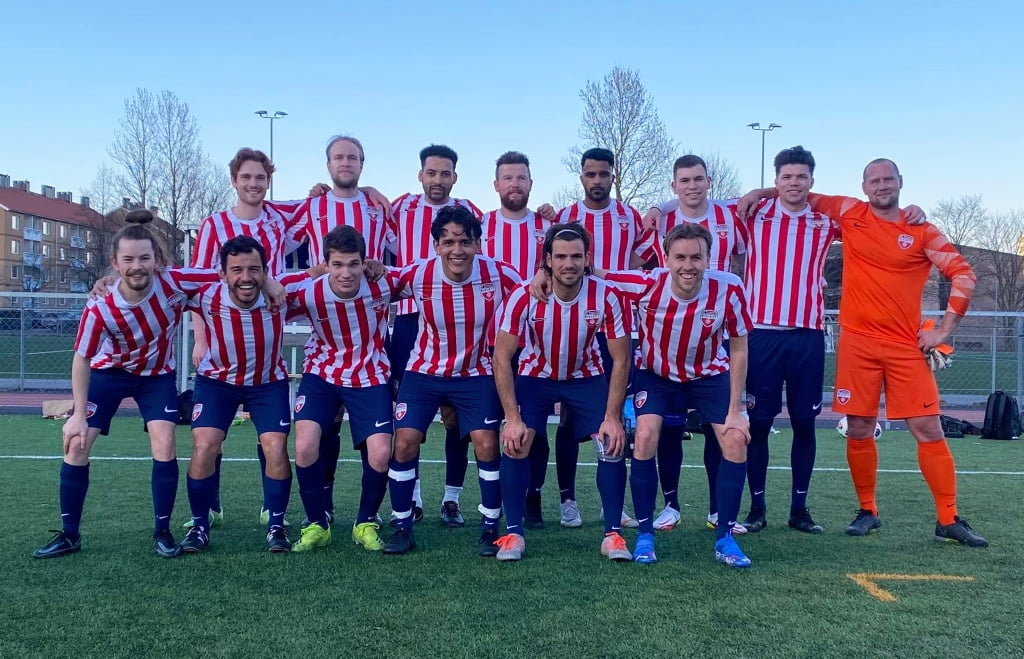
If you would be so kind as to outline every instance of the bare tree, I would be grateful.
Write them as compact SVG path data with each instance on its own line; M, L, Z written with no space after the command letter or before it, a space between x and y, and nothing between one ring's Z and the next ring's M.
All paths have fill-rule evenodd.
M995 299L1000 311L1024 311L1024 258L1020 254L1024 232L1024 209L1016 209L1009 212L991 216L981 223L976 234L979 246L988 251L981 262L973 264L979 277L979 286L987 287Z
M162 217L173 228L171 246L173 255L178 253L177 230L181 229L191 221L203 194L200 167L204 157L199 139L198 123L187 105L171 91L163 90L158 97L156 109L156 148L158 171L154 195Z
M986 210L983 206L981 194L966 194L956 198L940 200L931 212L930 221L941 229L952 243L959 246L976 243L983 226L986 222Z
M554 193L551 205L557 210L568 207L579 200L578 188L566 185L561 187Z
M203 218L231 205L234 198L234 191L230 184L230 180L225 167L216 164L204 153L197 169L198 174L195 178L197 188L191 220L186 228L195 228Z
M124 111L119 127L115 132L114 141L109 151L110 157L124 170L119 179L122 193L130 198L137 199L144 207L148 202L151 190L157 177L157 102L152 93L145 89L139 87L133 96L125 100Z
M709 198L716 199L731 199L741 196L745 192L738 172L730 161L721 156L720 152L714 151L701 155L707 166L707 173L711 180L711 186L709 190Z
M122 186L114 169L104 163L97 169L97 173L87 189L81 190L81 195L90 197L89 207L97 213L98 217L90 216L88 226L92 231L92 239L84 249L72 247L73 263L77 273L73 275L89 287L109 269L108 256L110 248L110 240L120 227L110 214L122 205L121 198ZM91 264L86 258L86 252L91 252L93 256Z
M578 173L581 154L588 148L601 147L609 149L615 155L615 173L614 191L617 198L627 204L645 206L660 196L676 145L669 137L655 107L653 99L644 86L637 71L616 67L599 82L588 81L579 94L584 106L583 115L578 135L586 146L574 146L562 161L570 172Z

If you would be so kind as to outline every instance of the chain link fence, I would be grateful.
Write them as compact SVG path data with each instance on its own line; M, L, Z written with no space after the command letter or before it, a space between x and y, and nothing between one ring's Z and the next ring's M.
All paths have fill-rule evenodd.
M78 324L87 296L83 294L38 294L3 292L0 296L0 391L41 390L70 391L70 368ZM1000 389L1021 397L1024 392L1024 313L978 312L967 316L950 341L956 350L951 367L936 374L944 401L967 405L983 403L989 393ZM290 374L301 372L302 349L308 327L289 325L284 354ZM826 400L831 393L834 372L836 339L838 335L837 312L828 311L826 321ZM179 364L191 364L191 337L186 318L178 344ZM183 389L191 373L181 375ZM924 312L928 315L941 317L941 312Z

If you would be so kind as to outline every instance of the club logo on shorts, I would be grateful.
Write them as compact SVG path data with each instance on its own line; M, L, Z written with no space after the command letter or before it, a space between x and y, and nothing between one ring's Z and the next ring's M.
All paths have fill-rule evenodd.
M898 239L898 244L900 248L906 250L912 245L914 241L914 237L909 234L901 234Z
M482 295L485 300L490 301L494 298L495 286L493 283L483 283L481 286L481 291Z
M850 390L846 389L838 389L835 394L836 400L841 404L847 404L850 400L852 396Z
M545 232L542 230L535 230L533 233L535 240L538 244L543 244L545 237Z
M644 406L647 401L648 397L648 393L645 389L645 391L637 392L634 396L634 404L636 408L640 408Z
M589 309L585 311L585 318L586 324L590 327L594 327L598 324L600 315L597 310Z
M191 418L193 422L197 420L201 415L203 410L203 403L197 403L193 405L192 414Z
M295 401L295 405L294 409L295 413L299 413L303 408L305 404L305 395L301 395L296 397Z
M713 326L716 321L718 317L717 311L713 309L706 309L701 312L700 317L701 322L704 326L709 328Z
M756 399L753 394L747 393L746 396L746 406L748 410L754 408L756 404Z
M90 418L96 413L97 409L97 404L91 402L87 402L86 409L86 418Z
M715 231L720 238L724 239L728 237L729 232L729 228L727 224L722 223L715 225Z
M395 419L400 421L406 416L407 410L407 403L400 403L396 405L395 412Z

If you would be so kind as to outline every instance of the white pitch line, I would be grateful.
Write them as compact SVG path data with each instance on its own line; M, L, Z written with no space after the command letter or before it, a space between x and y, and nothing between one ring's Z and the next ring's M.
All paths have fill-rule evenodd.
M48 455L0 455L0 460L62 460L64 456ZM957 470L957 475L993 475L1024 476L1024 472L1016 471L997 471ZM151 461L152 457L114 456L91 456L90 461ZM905 474L921 474L918 469L879 469L878 473ZM826 472L848 472L849 468L821 467L815 467L815 471ZM224 457L222 462L257 462L257 458L230 458ZM420 461L421 464L445 464L444 460L425 459ZM697 465L683 464L682 468L693 469L704 469L703 465ZM790 467L770 466L768 470L789 471ZM339 462L359 464L361 460L347 459L340 459ZM580 462L578 466L596 467L598 463ZM188 462L189 458L179 456L178 461ZM554 466L555 462L549 462L548 466Z

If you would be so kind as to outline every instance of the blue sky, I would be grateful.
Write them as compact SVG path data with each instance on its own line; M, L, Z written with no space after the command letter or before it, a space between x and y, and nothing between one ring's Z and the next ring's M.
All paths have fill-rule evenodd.
M760 137L745 124L777 122L784 126L767 136L767 156L797 142L812 150L818 160L816 191L859 195L860 172L867 160L884 155L898 161L905 178L903 202L930 207L939 199L980 192L991 211L1024 208L1017 187L1024 176L1021 114L1024 98L1024 51L1018 35L1024 12L1017 3L891 2L641 2L393 3L220 2L137 3L98 1L86 4L63 2L8 3L4 11L4 110L0 124L0 172L75 193L88 185L104 160L126 98L138 87L171 90L189 104L200 123L203 143L215 161L226 164L239 146L268 149L268 123L252 114L259 109L288 111L289 117L275 124L276 197L303 197L311 182L326 180L322 147L333 133L360 136L368 153L362 180L393 196L417 188L418 149L432 142L449 144L460 153L456 193L487 209L498 205L492 186L494 158L507 149L523 150L533 162L533 206L549 200L563 185L579 185L559 162L577 138L581 110L578 89L618 65L638 69L671 133L687 150L718 151L735 165L745 185L757 186L760 174Z

